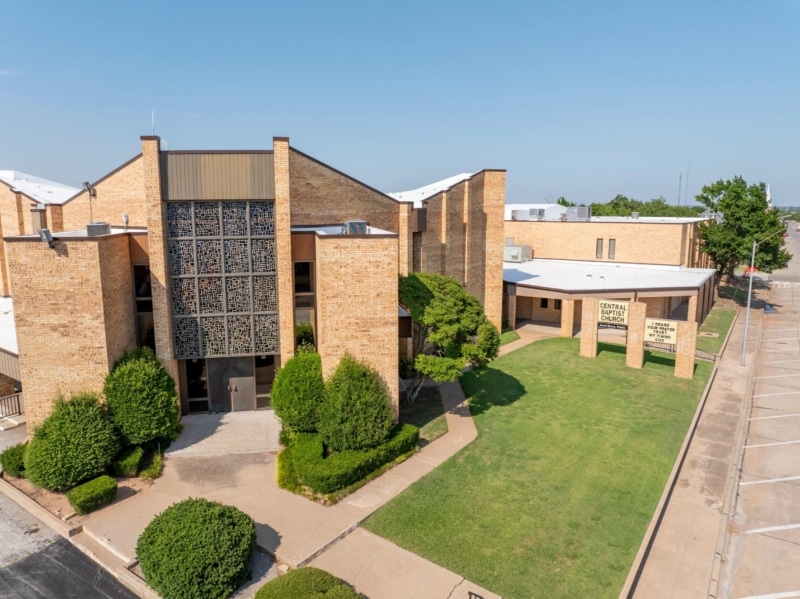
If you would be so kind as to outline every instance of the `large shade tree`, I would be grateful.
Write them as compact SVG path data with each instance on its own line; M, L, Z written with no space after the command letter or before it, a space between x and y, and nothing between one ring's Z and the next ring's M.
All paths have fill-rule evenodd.
M721 214L722 219L701 223L699 229L700 249L712 258L720 275L732 276L738 264L749 262L754 241L759 243L755 256L755 265L760 271L769 272L786 267L792 256L784 248L784 241L780 235L786 228L780 218L778 209L769 207L764 183L749 185L742 177L738 176L731 180L721 180L703 187L700 195L696 196L697 201L708 208Z
M416 372L408 392L408 401L413 403L428 376L436 382L453 381L460 376L465 367L480 368L497 356L500 338L497 328L486 320L483 308L478 300L466 291L460 283L453 278L432 273L419 272L400 278L399 293L400 301L410 313L412 321L414 367Z

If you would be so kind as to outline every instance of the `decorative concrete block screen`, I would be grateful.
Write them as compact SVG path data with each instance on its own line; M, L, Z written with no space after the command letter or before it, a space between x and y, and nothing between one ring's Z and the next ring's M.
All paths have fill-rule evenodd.
M272 201L171 201L166 203L168 256L175 355L178 359L273 354L279 353L278 332L278 315L274 205Z

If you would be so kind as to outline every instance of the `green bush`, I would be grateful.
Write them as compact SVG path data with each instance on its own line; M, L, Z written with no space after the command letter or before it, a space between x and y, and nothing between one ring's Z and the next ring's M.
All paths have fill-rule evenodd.
M259 589L254 599L358 599L363 597L342 581L325 571L312 567L303 567L291 571L268 582Z
M163 459L161 454L155 451L152 455L150 464L140 472L141 478L151 480L158 478L163 473Z
M158 363L158 359L152 349L146 346L139 346L124 353L114 364L112 371L131 361L146 360L152 361Z
M113 462L113 466L116 476L123 477L131 477L137 474L144 452L141 447L136 446L128 448Z
M300 482L318 493L330 493L343 489L367 476L384 465L407 453L415 450L420 430L411 424L400 424L395 427L390 438L378 447L363 451L347 450L325 457L321 434L305 433L299 434L294 438L290 455L294 471ZM289 479L289 467L286 473L279 480L279 485Z
M171 506L153 519L138 539L136 552L146 582L165 599L225 599L250 576L250 561L256 545L256 530L254 521L239 509L203 499L188 499Z
M377 446L385 440L392 427L393 416L389 395L377 371L347 354L341 360L334 373L325 383L325 399L319 410L319 430L329 451L360 450Z
M151 350L140 349L137 356L123 356L113 370L106 378L103 390L110 415L119 431L123 445L139 445L161 437L170 438L175 436L178 424L179 410L174 381L160 362L153 356Z
M111 463L119 448L119 443L112 423L96 394L83 393L72 397L69 401L58 398L51 414L34 433L25 453L24 458L26 477L35 485L56 491L63 491L71 488L81 482L102 474Z
M304 345L314 345L314 332L311 324L297 324L295 327L295 338L297 346Z
M321 361L319 354L310 352L301 352L292 358L278 371L273 384L271 395L272 405L276 415L280 418L284 426L295 431L312 432L317 430L317 413L324 396Z
M21 478L25 477L24 455L27 447L27 443L21 443L5 449L0 455L0 463L4 472L12 477Z
M116 499L118 487L117 482L109 476L104 475L73 488L66 495L69 502L77 514L81 515L89 513L103 506L110 504Z

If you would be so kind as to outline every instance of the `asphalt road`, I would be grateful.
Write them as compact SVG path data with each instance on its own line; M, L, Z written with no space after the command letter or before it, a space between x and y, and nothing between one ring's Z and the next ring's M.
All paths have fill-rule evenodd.
M115 578L75 547L18 506L4 495L0 494L0 599L136 599L134 595L117 582Z

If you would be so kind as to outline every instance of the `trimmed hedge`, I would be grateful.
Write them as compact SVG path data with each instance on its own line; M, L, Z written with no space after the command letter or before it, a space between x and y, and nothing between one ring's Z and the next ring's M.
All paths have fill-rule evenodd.
M24 459L26 476L34 485L55 491L65 491L82 482L102 474L111 463L119 449L119 443L112 423L96 394L84 393L72 397L69 401L58 398L51 414L34 433L25 453Z
M178 430L179 409L174 380L149 349L141 348L122 357L106 378L103 391L110 416L119 431L120 437L124 445L140 445L158 438L175 438Z
M364 596L357 593L348 585L326 571L311 567L304 567L288 572L268 582L259 589L253 599L360 599Z
M145 450L138 446L125 449L122 453L113 463L113 468L116 476L123 477L131 477L136 476Z
M327 447L334 452L346 450L361 450L375 447L384 442L392 428L393 416L390 397L380 376L375 369L345 353L334 372L325 383L325 400L319 410L319 430Z
M348 450L324 457L324 447L321 435L310 433L298 434L293 440L289 456L299 480L316 492L329 493L340 490L364 478L384 465L389 463L402 455L414 450L419 436L419 428L409 424L401 424L396 426L388 441L372 449L363 451ZM286 480L282 476L278 484Z
M105 505L112 503L117 497L118 486L116 481L109 476L104 475L95 479L75 487L66 494L67 499L77 514L82 515L87 514Z
M2 465L3 472L15 478L24 478L25 474L24 455L26 450L27 444L24 442L8 448L0 454L0 465Z
M325 392L322 375L321 359L318 353L312 352L300 352L286 362L276 375L271 392L271 402L276 415L281 419L283 426L297 432L313 432L317 430L318 418L317 414L319 407L323 401Z
M256 546L256 532L254 520L237 508L202 499L188 499L171 506L153 519L138 539L136 551L146 582L165 599L225 599L250 577L250 561Z

